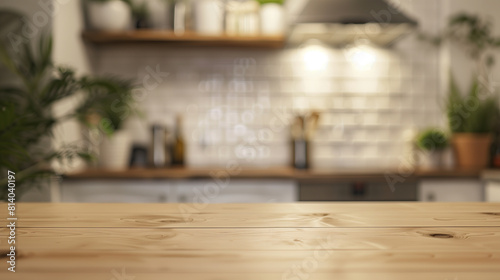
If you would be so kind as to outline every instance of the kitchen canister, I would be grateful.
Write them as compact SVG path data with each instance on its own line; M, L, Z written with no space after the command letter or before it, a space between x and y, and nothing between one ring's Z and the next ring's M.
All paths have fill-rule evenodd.
M285 30L285 22L284 9L282 5L277 3L263 3L260 8L260 31L262 35L283 35Z
M170 5L169 1L163 0L147 0L145 3L147 4L147 8L150 20L151 27L154 29L171 29L172 27L170 23L171 22L170 15Z
M195 21L195 29L197 33L205 35L218 35L223 34L224 30L224 3L220 0L197 0L194 5Z
M97 30L110 31L121 31L125 30L130 29L132 20L130 7L124 1L118 0L112 0L108 1L88 1L88 10L89 22L92 28Z
M240 2L235 0L229 0L226 2L225 17L225 31L227 35L238 35L238 24L240 13Z
M240 13L238 19L238 31L239 35L253 36L258 35L259 31L259 5L257 1L252 0L248 0L242 2L239 9Z

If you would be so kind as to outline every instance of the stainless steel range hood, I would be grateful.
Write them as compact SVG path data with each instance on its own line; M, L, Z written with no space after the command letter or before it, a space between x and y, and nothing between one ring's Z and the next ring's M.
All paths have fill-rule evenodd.
M418 24L416 21L407 16L402 12L384 0L309 0L293 22L293 28L290 39L293 42L301 42L311 39L318 39L326 43L337 45L344 45L349 44L359 39L369 39L373 44L385 46L389 45L405 34L411 33Z

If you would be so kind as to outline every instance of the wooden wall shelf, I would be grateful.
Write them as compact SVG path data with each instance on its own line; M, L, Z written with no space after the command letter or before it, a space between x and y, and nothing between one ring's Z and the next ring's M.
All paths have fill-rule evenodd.
M191 32L187 32L181 35L176 34L172 31L152 30L138 30L136 31L112 32L90 31L83 31L82 36L86 41L98 44L135 43L161 43L176 46L207 47L228 47L251 48L260 48L275 49L282 48L286 42L284 36L230 36L226 35L216 36L211 36L201 35Z
M398 170L314 170L296 170L292 168L282 168L254 169L242 168L241 172L230 177L233 178L258 179L291 179L301 181L344 181L348 182L353 180L380 181L386 182L386 174L399 174ZM80 172L67 174L63 177L70 179L207 179L211 178L211 171L224 169L171 168L153 169L131 169L114 171L98 169L91 169ZM423 170L417 169L405 179L438 178L479 178L482 170L474 169L434 170Z

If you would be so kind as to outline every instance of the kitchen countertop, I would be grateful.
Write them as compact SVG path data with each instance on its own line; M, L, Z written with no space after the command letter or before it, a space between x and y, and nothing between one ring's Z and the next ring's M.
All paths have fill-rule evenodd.
M72 173L65 175L64 178L75 179L179 179L199 179L210 178L214 176L230 176L230 178L275 179L315 180L320 181L381 180L385 181L388 174L401 176L407 179L430 178L479 178L481 174L482 170L474 169L456 169L450 170L446 169L434 170L430 170L416 169L409 172L403 168L399 171L397 170L377 169L322 169L300 170L285 167L281 168L270 168L266 169L244 168L242 167L238 169L210 168L173 168L145 169L141 168L112 171L114 170L91 169L80 172Z
M75 280L148 279L260 279L309 279L313 280L334 279L385 279L460 279L499 279L500 268L500 203L352 203L232 204L136 204L132 207L128 204L64 204L18 203L16 207L17 226L16 231L16 273L8 272L6 262L8 229L2 225L0 248L4 260L0 274L0 279L70 279ZM0 219L7 223L7 204L0 204Z

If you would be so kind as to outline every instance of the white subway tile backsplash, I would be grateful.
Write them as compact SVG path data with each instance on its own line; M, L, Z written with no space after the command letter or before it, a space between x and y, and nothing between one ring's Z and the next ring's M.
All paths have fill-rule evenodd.
M300 46L271 51L227 49L165 48L154 46L103 47L95 64L96 72L135 77L141 82L154 68L169 73L155 88L141 88L144 98L140 103L146 116L144 123L164 123L172 129L175 115L181 113L184 117L184 130L187 144L187 164L193 166L225 165L230 160L237 160L242 166L281 166L290 163L290 122L296 114L316 110L321 113L320 125L313 141L313 166L321 168L372 167L397 166L404 145L403 130L443 124L442 99L439 95L439 52L409 35L390 48L384 49L362 46L347 49L323 47L320 55L307 56L307 47ZM438 24L436 11L417 1L404 0L404 7L420 19L421 26L428 30L435 30ZM148 135L146 131L135 131L135 135ZM311 61L311 57L320 57L320 61ZM130 128L139 130L149 125Z

